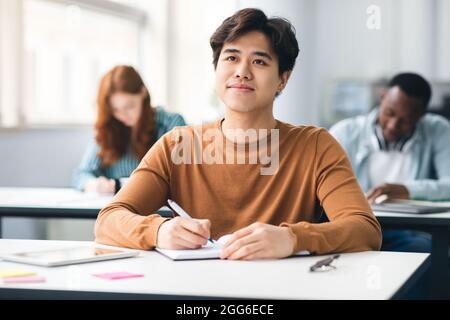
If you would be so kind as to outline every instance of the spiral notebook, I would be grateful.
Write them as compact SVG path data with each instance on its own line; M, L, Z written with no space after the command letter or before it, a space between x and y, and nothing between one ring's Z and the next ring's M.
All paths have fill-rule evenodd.
M156 248L156 251L175 261L186 260L196 260L215 259L219 259L222 248L231 235L225 235L216 241L212 244L208 242L208 244L199 249L187 250L176 250L164 249ZM303 256L310 255L310 252L306 251L300 251L295 254L295 256Z

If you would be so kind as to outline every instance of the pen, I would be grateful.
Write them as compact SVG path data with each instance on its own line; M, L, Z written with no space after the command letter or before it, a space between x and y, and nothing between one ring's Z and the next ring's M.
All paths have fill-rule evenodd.
M168 203L169 207L170 208L177 214L182 217L187 219L191 219L192 221L192 217L183 209L178 205L175 201L168 199ZM213 244L214 244L214 240L211 237L207 240L209 241Z
M332 262L340 257L340 255L339 254L319 261L312 266L310 267L310 271L317 271L315 270L320 269L323 267L329 266L335 268L332 266L330 266Z

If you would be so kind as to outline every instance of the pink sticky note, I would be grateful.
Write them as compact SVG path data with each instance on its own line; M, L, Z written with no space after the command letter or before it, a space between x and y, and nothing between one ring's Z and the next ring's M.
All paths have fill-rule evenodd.
M113 273L108 273L100 274L96 274L93 276L97 277L110 280L117 280L131 278L144 277L144 275L142 274L133 274L126 272L117 272Z
M46 282L46 278L41 276L27 276L25 277L20 277L8 278L4 279L4 283L6 284L21 283L39 283Z

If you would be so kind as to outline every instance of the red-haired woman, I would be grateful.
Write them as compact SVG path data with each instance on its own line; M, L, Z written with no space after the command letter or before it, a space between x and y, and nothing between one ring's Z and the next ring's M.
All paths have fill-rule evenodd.
M97 100L98 106L98 114L95 126L96 134L96 141L91 143L74 175L73 186L78 189L88 192L113 193L119 189L121 178L128 178L150 148L161 136L176 126L185 126L185 121L181 115L164 111L161 107L152 108L149 92L139 74L134 68L127 66L117 66L106 74L101 81Z

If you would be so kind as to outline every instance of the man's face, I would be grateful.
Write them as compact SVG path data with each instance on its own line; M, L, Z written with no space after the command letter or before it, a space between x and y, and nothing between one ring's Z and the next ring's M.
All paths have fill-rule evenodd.
M272 48L271 41L262 33L255 30L244 35L232 42L225 43L220 54L216 69L216 90L219 97L224 103L226 107L238 112L249 113L249 112L267 110L267 108L272 108L274 99L277 91L283 90L291 72L285 72L280 78L278 59Z
M411 134L415 127L415 126L423 114L424 108L422 102L418 99L407 95L397 86L396 86L389 89L382 99L379 117L379 123L382 129L382 132L385 140L389 142L394 142Z

